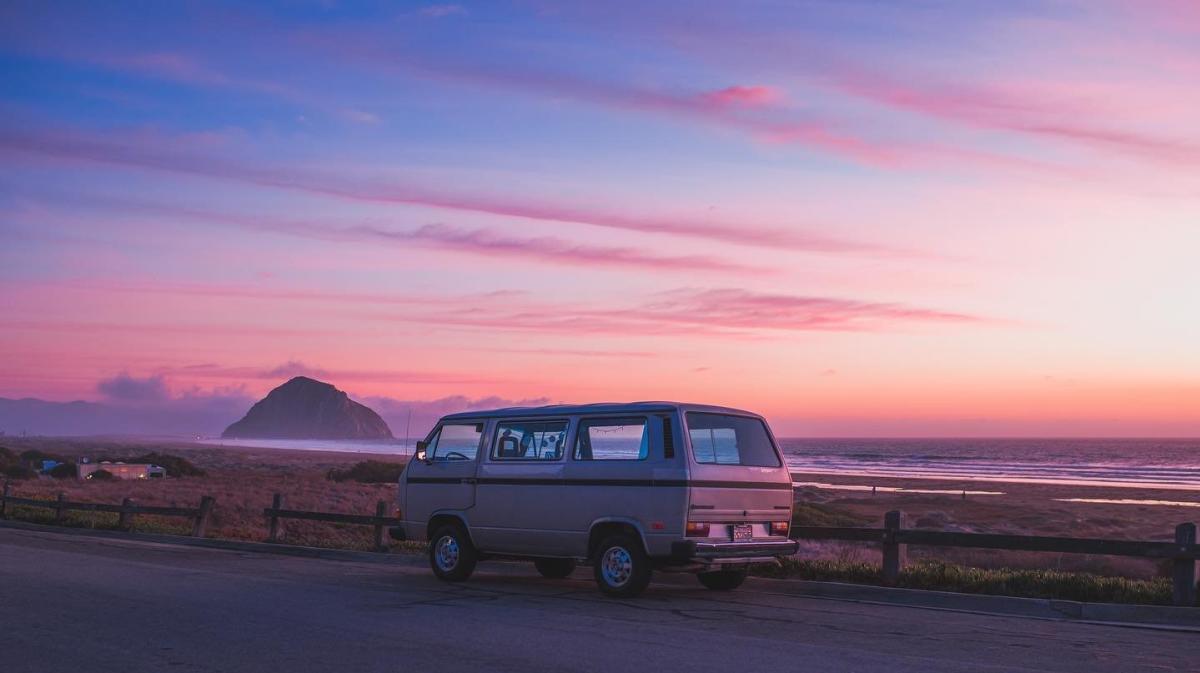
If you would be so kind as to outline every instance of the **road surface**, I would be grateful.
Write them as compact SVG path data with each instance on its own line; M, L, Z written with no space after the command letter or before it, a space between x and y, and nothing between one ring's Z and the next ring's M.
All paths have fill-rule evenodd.
M769 583L750 580L742 591L722 594L701 589L690 576L666 576L641 599L622 601L603 598L594 591L585 568L564 582L543 580L524 564L483 564L469 583L443 584L415 562L381 563L313 559L0 528L0 669L8 673L76 671L130 673L176 671L473 671L565 672L770 671L858 672L1031 671L1077 672L1200 671L1200 634L962 613L771 594Z

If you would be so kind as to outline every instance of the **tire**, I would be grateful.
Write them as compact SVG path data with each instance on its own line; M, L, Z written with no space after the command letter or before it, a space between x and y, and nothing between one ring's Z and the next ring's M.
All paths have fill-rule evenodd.
M701 572L697 576L701 584L710 590L725 591L733 590L739 587L745 580L747 576L747 570L722 570L720 571Z
M534 566L542 577L549 579L562 579L571 575L576 568L577 563L574 559L564 558L543 558L534 560Z
M592 560L595 580L601 592L611 597L628 598L641 594L648 586L652 573L651 562L638 538L627 534L618 534L606 538L598 545Z
M473 572L478 561L478 554L462 525L456 524L447 524L438 527L430 537L429 550L429 557L431 569L438 578L445 581L455 582L467 580Z

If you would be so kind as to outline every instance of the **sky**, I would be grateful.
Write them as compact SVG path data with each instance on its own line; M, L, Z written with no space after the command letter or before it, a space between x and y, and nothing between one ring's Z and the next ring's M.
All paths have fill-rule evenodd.
M514 403L673 399L751 408L787 436L1200 436L1200 4L1184 0L1010 2L491 2L433 3L4 2L0 13L0 397L90 401L152 409L254 399L293 375L312 375L382 407L441 409Z

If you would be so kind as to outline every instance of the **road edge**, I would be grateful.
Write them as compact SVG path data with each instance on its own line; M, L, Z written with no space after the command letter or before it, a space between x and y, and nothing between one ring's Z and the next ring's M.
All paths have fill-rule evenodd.
M765 593L1000 616L1032 618L1200 633L1200 608L1125 604L1093 603L1061 600L960 593L793 579L749 578L747 588ZM327 560L375 563L422 568L427 562L425 556L311 547L278 543L256 542L57 526L12 520L0 520L0 528L141 542L199 547L222 550L280 555Z

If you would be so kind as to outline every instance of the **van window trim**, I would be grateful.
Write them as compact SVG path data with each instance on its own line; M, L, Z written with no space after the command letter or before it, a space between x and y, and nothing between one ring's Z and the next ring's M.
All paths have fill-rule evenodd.
M570 455L573 462L584 464L634 462L648 462L651 458L651 453L654 449L651 420L652 414L635 412L623 415L579 416L572 435L572 441ZM580 431L584 429L584 424L594 421L613 421L628 420L641 417L643 423L644 431L647 436L648 449L646 457L632 458L623 458L587 459L577 458L575 454L578 444Z
M556 416L554 417L524 417L496 418L490 432L487 436L488 446L486 453L486 463L491 464L526 464L530 463L551 465L564 463L568 453L566 446L567 442L574 437L573 431L572 418ZM494 455L494 451L498 448L499 427L507 422L517 423L566 422L564 433L564 455L554 460L550 460L535 458L501 458Z
M681 411L680 418L686 439L688 454L688 459L692 464L701 466L740 467L754 467L737 464L727 464L707 462L701 462L696 459L695 451L691 439L691 429L687 416L692 413L707 415L728 416L755 420L762 424L767 437L780 464L774 467L764 466L757 466L769 469L789 468L787 462L777 442L769 423L762 417L754 414L696 410L697 409L687 409Z

